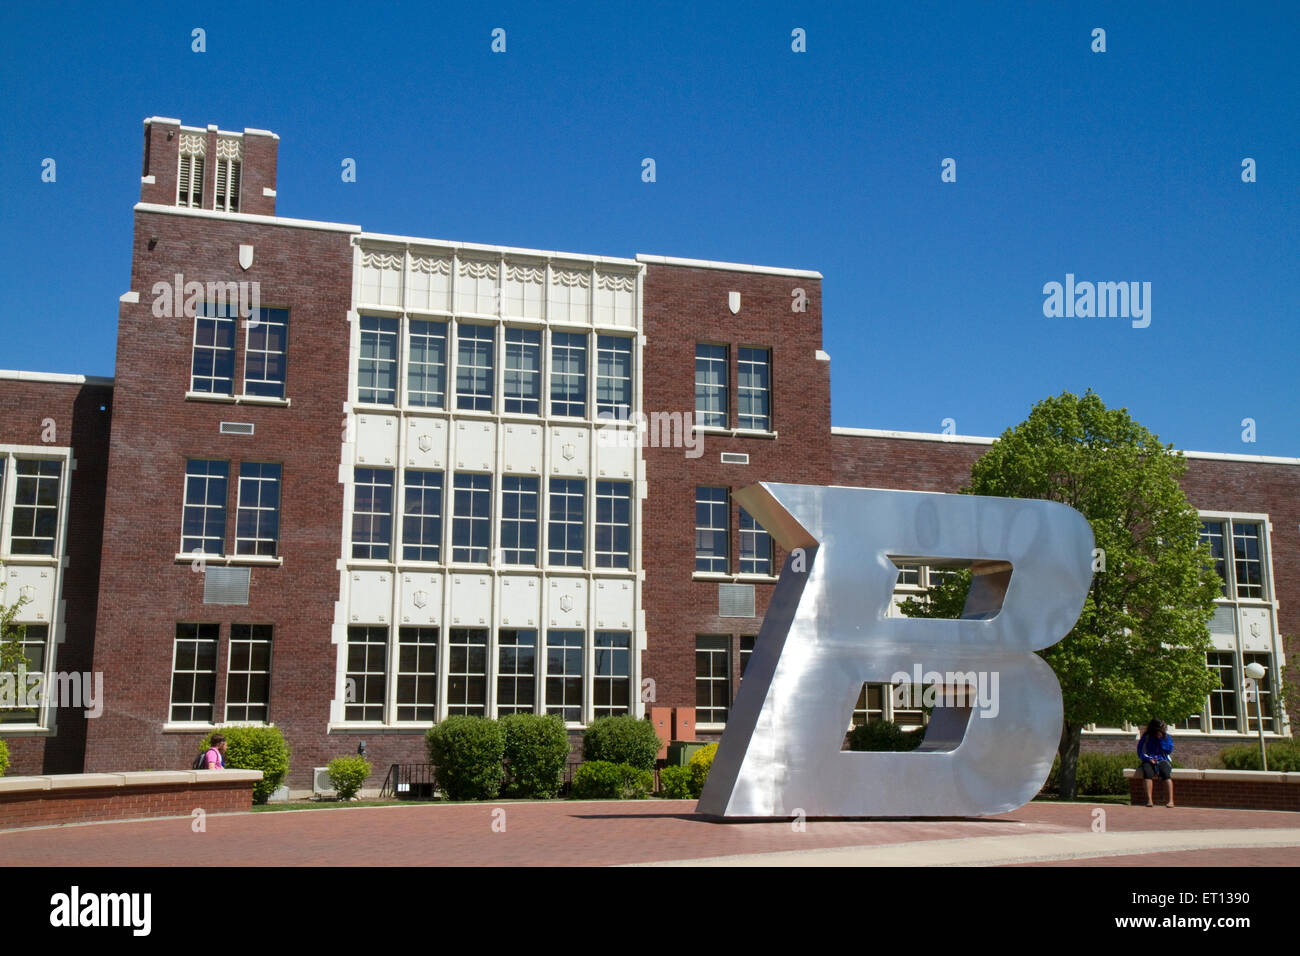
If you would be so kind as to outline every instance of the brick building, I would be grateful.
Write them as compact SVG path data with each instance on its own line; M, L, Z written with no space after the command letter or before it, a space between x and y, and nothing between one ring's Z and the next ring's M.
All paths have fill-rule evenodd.
M679 707L705 737L721 732L784 556L730 493L758 480L956 492L987 439L831 428L829 358L821 349L821 276L814 272L656 257L615 258L367 233L358 226L276 217L276 136L193 128L157 116L145 122L141 201L135 206L131 288L120 298L116 377L111 381L0 372L5 575L36 598L23 611L33 668L102 672L105 708L94 720L63 708L0 713L17 772L184 767L200 735L221 724L274 722L293 746L292 788L309 788L312 770L364 743L377 767L424 760L423 730L449 714L561 713L574 733L601 715ZM1226 678L1199 720L1184 725L1189 750L1209 752L1254 730L1236 690L1244 663L1265 662L1275 700L1283 634L1300 631L1300 460L1193 454L1186 489L1206 519L1206 535L1241 559L1224 561L1225 593L1209 664ZM894 712L882 687L864 688L853 717L919 722L920 712ZM1088 746L1130 746L1124 730L1097 728ZM924 587L927 569L903 568L899 596Z

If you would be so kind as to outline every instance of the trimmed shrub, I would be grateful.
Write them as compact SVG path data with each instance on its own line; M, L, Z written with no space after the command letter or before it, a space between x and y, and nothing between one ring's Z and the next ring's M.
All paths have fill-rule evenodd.
M0 740L0 777L5 774L9 765L9 754L7 746L3 740Z
M648 797L653 788L653 773L627 764L615 764L605 761L586 761L575 770L571 794L574 799L642 799Z
M849 735L849 750L861 752L875 752L888 751L903 752L915 750L924 739L924 729L908 731L892 721L881 720L869 722L855 728Z
M530 798L550 799L557 795L562 784L562 774L571 749L563 718L559 715L511 714L500 720L504 736L504 754L509 783L505 791L512 796Z
M1128 782L1123 775L1124 770L1137 768L1138 762L1136 752L1125 754L1082 752L1079 757L1076 775L1076 792L1080 795L1127 795L1130 791ZM1042 790L1055 793L1058 789L1060 759L1057 755ZM1172 761L1172 766L1177 768L1182 765L1177 761Z
M653 770L659 752L663 744L650 721L625 715L621 716L599 718L593 721L585 732L583 753L584 761L596 761L630 765L646 771Z
M1271 772L1300 772L1300 742L1292 740L1279 740L1266 743L1268 767ZM1220 757L1226 769L1237 770L1261 770L1261 764L1258 743L1226 747L1220 751Z
M211 736L217 733L225 734L227 746L223 761L227 769L262 770L263 778L253 787L253 801L257 804L264 804L272 793L279 787L289 771L291 750L279 728L274 726L260 727L224 727L207 735L202 741L199 750L209 749Z
M717 751L718 744L710 744L695 752L689 761L688 768L691 774L691 781L692 795L698 798L701 793Z
M435 769L435 782L449 800L489 800L498 797L503 781L504 734L499 722L476 716L451 716L428 730L426 739L430 760Z
M661 769L659 774L660 786L659 797L671 799L682 799L697 798L699 794L693 791L692 780L692 769L688 766L666 766Z
M328 774L332 785L341 800L351 799L359 790L372 771L372 764L363 757L356 755L335 758L328 765Z

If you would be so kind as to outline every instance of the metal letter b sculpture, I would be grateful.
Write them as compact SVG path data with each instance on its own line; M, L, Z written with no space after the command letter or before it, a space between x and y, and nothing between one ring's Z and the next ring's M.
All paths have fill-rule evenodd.
M698 806L699 811L723 817L812 816L970 816L1007 812L1031 800L1048 775L1062 729L1062 698L1054 672L1034 651L1053 645L1071 630L1082 609L1091 579L1092 533L1086 518L1070 507L1049 501L765 483L745 488L734 496L791 555L782 570ZM911 752L851 752L840 749L863 683L899 684L903 675L939 675L952 703L958 692L980 687L979 700L934 707L921 748ZM962 617L956 620L888 618L900 564L969 564L974 574Z

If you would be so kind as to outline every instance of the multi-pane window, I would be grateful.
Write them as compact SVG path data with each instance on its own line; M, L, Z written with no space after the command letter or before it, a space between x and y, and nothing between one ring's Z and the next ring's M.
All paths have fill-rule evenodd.
M450 633L448 667L448 715L463 715L486 716L487 657L488 651L488 630L480 628L451 628Z
M596 418L611 418L619 420L630 419L632 396L632 340L626 337L603 335L597 335L596 388Z
M217 647L219 636L219 625L214 623L178 623L176 627L170 708L170 721L212 723L214 710L216 681Z
M273 628L268 624L233 624L231 628L226 699L225 721L266 721L268 712Z
M456 379L457 409L492 411L494 368L494 328L489 325L457 324L457 358Z
M726 488L706 487L696 487L696 571L727 572L729 526L728 519L728 496Z
M1237 704L1237 681L1234 654L1230 651L1212 651L1207 654L1207 664L1210 670L1216 673L1220 681L1220 686L1210 692L1210 730L1237 730L1238 725Z
M196 208L201 207L202 201L203 177L205 157L183 149L179 155L177 205L185 207Z
M546 713L560 714L566 722L579 722L582 718L582 690L583 630L555 630L547 631L546 666Z
M768 350L742 347L738 351L738 376L739 428L769 430L771 421L770 410L770 354Z
M582 567L585 547L584 533L585 511L585 482L581 479L557 479L550 482L547 560L552 566Z
M536 566L537 561L539 530L539 478L531 476L504 475L502 479L502 498L501 537L502 559L504 564Z
M740 673L742 680L747 668L748 664L752 655L756 639L756 636L751 635L749 636L741 636L740 641Z
M696 718L698 724L722 724L726 722L730 700L729 636L696 636Z
M215 555L222 555L224 551L229 463L224 461L191 459L187 461L186 474L185 498L183 510L182 552Z
M630 569L631 537L631 485L627 482L605 481L596 481L595 548L595 567Z
M239 212L239 205L241 170L241 162L237 159L221 157L219 152L215 167L215 181L214 208L219 211Z
M627 714L631 712L631 636L629 632L615 631L596 631L594 636L593 713L594 718Z
M1208 545L1214 560L1215 569L1222 581L1222 596L1227 597L1228 578L1225 559L1224 523L1220 521L1202 521L1202 530L1200 536L1200 540Z
M226 303L197 303L193 348L191 388L192 392L228 395L232 395L235 365L234 340L238 301Z
M62 461L47 459L18 459L16 463L16 486L11 528L11 551L15 554L40 555L54 555L58 524L58 510Z
M277 552L279 523L281 468L280 464L241 462L239 470L239 489L236 528L236 554L247 555L276 556Z
M399 631L396 715L397 721L436 721L437 668L439 632L438 627L400 627Z
M586 398L586 365L587 335L580 333L551 332L551 414L558 416L581 417L585 414Z
M393 503L393 471L389 469L379 469L356 467L354 475L354 500L352 534L352 558L391 559Z
M770 535L742 506L739 511L740 549L740 573L770 575L772 571L772 548Z
M405 474L402 541L403 547L402 556L405 561L439 561L442 530L442 506L443 476L441 472L408 469Z
M360 318L360 352L358 362L358 401L364 403L396 405L398 350L398 319L363 315Z
M259 308L256 325L251 321L247 324L246 337L244 391L246 395L285 398L288 309Z
M505 413L540 414L541 378L541 334L540 330L507 328L505 332L504 409Z
M913 565L897 564L899 572L896 586L921 586L922 576L922 570L920 565Z
M384 720L387 680L388 628L381 626L349 626L348 631L345 709L345 720L380 722Z
M491 476L486 474L457 473L454 477L454 493L452 539L452 560L456 562L489 563L491 528Z
M727 375L727 347L719 345L697 344L695 362L695 424L703 426L726 427L728 414Z
M529 629L500 629L498 633L497 711L499 716L517 713L533 713L535 709L535 691L537 652L537 631Z
M1234 567L1237 598L1263 598L1261 534L1260 525L1256 523L1239 522L1234 520L1232 524Z
M31 624L21 625L10 624L5 630L3 639L12 640L17 636L17 648L25 660L26 671L28 675L44 674L47 656L48 626ZM0 724L40 724L41 716L37 707L21 706L34 701L18 698L16 693L13 702L0 704ZM23 692L27 685L18 684L17 693Z
M884 698L887 685L877 684L864 684L854 707L851 719L851 727L855 727L884 719Z
M437 321L409 320L409 354L407 388L407 401L411 406L445 408L445 397L447 374L447 323Z
M1243 669L1253 663L1258 663L1266 669L1266 675L1256 682L1257 702L1246 702L1247 733L1258 733L1261 713L1265 733L1274 732L1272 682L1273 677L1272 658L1271 653L1247 652L1243 654Z

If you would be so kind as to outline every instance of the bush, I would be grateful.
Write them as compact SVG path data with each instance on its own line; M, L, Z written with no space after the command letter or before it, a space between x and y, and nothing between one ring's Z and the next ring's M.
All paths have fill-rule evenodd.
M509 780L507 791L511 796L548 799L557 795L562 784L561 777L571 749L563 718L559 715L512 714L500 720L504 736L504 752Z
M653 787L653 773L627 764L615 764L605 761L587 761L580 765L574 773L571 796L576 799L642 799L648 797Z
M264 804L272 793L280 786L289 771L291 750L278 727L227 727L206 736L200 744L200 751L209 749L211 736L216 733L223 733L228 741L224 759L226 769L262 770L263 779L253 785L253 801L257 804Z
M882 720L869 722L855 728L849 735L849 750L861 752L879 752L884 751L903 752L915 750L922 742L925 730L907 731L894 722Z
M659 796L670 799L681 799L698 798L698 793L693 790L692 779L692 769L688 766L666 766L661 769L659 774L660 784Z
M659 752L663 744L650 721L624 716L598 718L590 724L584 735L584 761L596 761L630 765L646 771L653 770Z
M0 740L0 777L5 774L9 765L9 755L7 746L3 740Z
M1266 744L1268 767L1270 771L1291 772L1300 772L1300 742L1292 740L1279 740ZM1226 769L1239 770L1261 770L1259 747L1256 743L1227 747L1220 751L1220 757Z
M1127 769L1136 769L1138 764L1136 752L1129 754L1119 754L1086 752L1080 753L1076 774L1076 793L1080 795L1126 795L1130 793L1129 784L1122 773ZM1060 759L1057 755L1043 788L1044 791L1056 792L1058 788ZM1172 766L1176 768L1182 765L1172 760Z
M702 791L718 748L718 744L710 744L695 752L690 759L688 767L691 775L692 795L698 798Z
M450 800L491 800L498 796L503 780L504 734L498 722L477 716L451 716L429 730L426 737L430 761L434 765L436 784Z
M341 800L351 799L359 790L372 771L372 764L363 757L354 755L335 758L328 765L328 774L332 785Z

